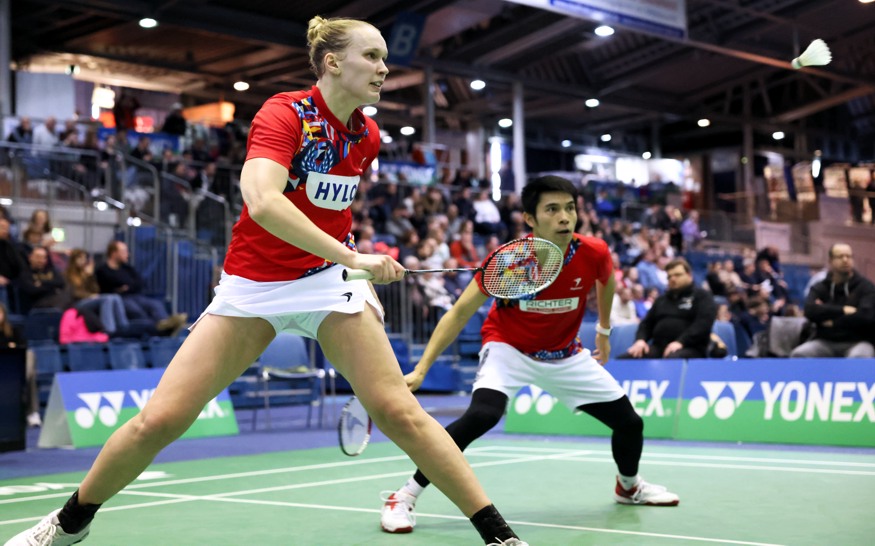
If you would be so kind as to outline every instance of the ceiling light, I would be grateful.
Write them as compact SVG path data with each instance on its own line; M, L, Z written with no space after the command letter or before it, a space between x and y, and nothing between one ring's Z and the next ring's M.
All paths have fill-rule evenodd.
M590 98L585 101L585 105L590 108L594 108L600 105L600 101L598 99L594 98Z
M595 34L601 37L605 37L613 35L615 31L612 27L605 25L601 25L595 29Z
M139 24L142 28L149 29L154 28L158 26L158 21L155 19L150 17L146 17L139 20Z
M238 91L245 91L249 89L251 85L244 81L238 81L233 84L233 88Z
M408 136L413 135L415 132L415 128L411 126L405 126L400 129L400 133L403 135Z
M393 137L390 135L386 135L381 137L381 141L385 144L389 144L393 142Z
M642 153L642 158L646 160L651 158L652 156L651 152L647 151L646 151Z
M513 125L513 121L509 118L503 118L498 121L498 125L503 128L508 128L512 126Z
M702 118L697 121L698 126L701 127L707 127L711 124L710 120L706 118Z
M875 0L858 0L862 3L866 4L871 3Z
M781 140L785 137L785 133L782 131L773 132L772 137L775 140Z
M571 146L572 144L573 143L569 140L567 139L563 140L562 139L561 145L563 148L567 148Z
M486 85L486 83L482 80L477 79L470 82L470 85L471 89L478 91L484 89Z
M603 142L607 142L611 141L612 137L610 134L603 134L602 136L601 134L600 140Z
M367 116L372 117L376 115L378 111L376 107L370 105L363 107L362 112Z

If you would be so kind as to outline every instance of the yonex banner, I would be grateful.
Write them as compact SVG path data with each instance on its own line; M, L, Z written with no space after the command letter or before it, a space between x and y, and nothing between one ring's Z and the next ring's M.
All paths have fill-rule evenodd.
M693 440L765 442L875 447L875 359L756 359L735 361L717 360L696 360L610 361L607 367L626 390L636 410L645 420L645 436ZM536 387L526 387L520 391L511 404L506 423L507 432L585 435L608 435L610 430L591 419L575 416L551 396ZM680 384L682 395L677 396Z
M644 419L646 437L669 438L673 436L679 399L683 360L620 360L609 362L608 369L626 392L637 413ZM610 429L589 416L575 414L550 394L535 386L522 388L510 405L504 429L509 432L584 435L610 435Z
M875 446L875 361L868 359L758 359L723 362L690 360L685 374L683 403L678 422L678 439L717 440L860 446Z
M65 373L56 373L46 411L46 415L38 443L38 447L57 447L64 446L83 447L103 445L114 431L138 413L152 395L163 373L164 369L123 370ZM187 438L208 436L233 435L238 433L236 418L227 390L223 390L217 397L208 403L195 422L183 436Z

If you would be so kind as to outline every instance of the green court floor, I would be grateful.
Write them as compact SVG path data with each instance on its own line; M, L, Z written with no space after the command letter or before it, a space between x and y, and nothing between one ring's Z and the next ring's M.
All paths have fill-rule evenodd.
M677 508L619 506L611 500L615 467L606 443L592 440L565 441L479 440L466 454L489 494L519 535L534 546L723 544L752 545L868 546L875 543L875 457L869 453L699 447L668 444L646 446L641 471L648 480L668 486L682 497ZM400 486L415 468L399 449L389 443L376 443L359 458L346 458L336 447L155 465L100 511L87 546L174 546L365 545L369 546L474 545L481 543L472 526L436 488L425 492L418 504L418 525L411 535L388 535L379 530L379 493ZM0 539L7 539L65 501L84 473L69 473L0 482Z

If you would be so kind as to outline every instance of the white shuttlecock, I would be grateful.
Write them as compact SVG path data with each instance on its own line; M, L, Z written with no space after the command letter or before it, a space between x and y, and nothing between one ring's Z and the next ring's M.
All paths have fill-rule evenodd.
M830 50L826 43L820 39L814 39L811 43L800 56L792 60L791 64L794 69L799 69L805 66L819 66L828 64L832 58Z

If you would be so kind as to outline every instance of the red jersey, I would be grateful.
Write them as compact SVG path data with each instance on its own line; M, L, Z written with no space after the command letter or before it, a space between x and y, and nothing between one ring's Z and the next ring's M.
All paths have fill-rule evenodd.
M376 123L357 109L351 117L352 131L329 110L318 88L314 86L309 90L277 94L266 101L253 120L247 143L247 159L266 158L288 167L289 175L284 195L321 229L336 239L354 249L354 242L350 234L352 218L349 208L355 197L361 176L378 154L380 137ZM244 205L240 218L234 226L224 268L227 273L256 281L277 281L294 280L321 270L333 264L275 237L255 222Z
M483 343L494 341L505 343L524 353L543 359L558 359L571 354L561 354L573 347L586 309L586 299L596 281L606 284L613 273L613 264L610 251L606 243L601 239L575 234L566 252L563 268L555 281L544 290L529 298L518 300L496 300L489 312L481 331ZM486 294L481 282L478 283L482 292ZM477 273L478 281L482 280L482 275Z

